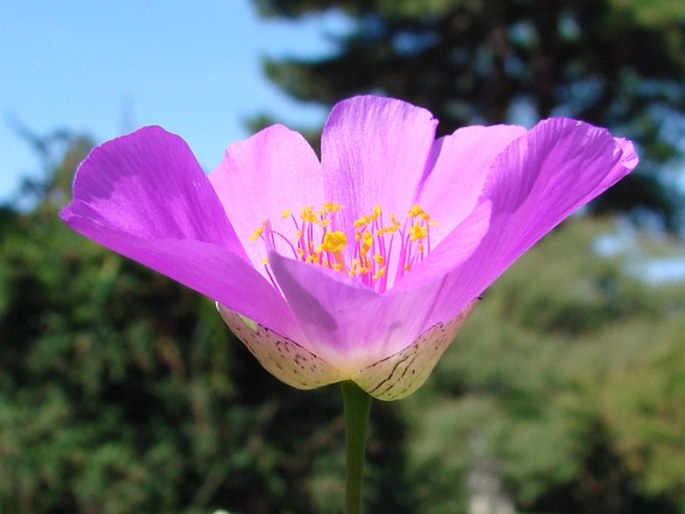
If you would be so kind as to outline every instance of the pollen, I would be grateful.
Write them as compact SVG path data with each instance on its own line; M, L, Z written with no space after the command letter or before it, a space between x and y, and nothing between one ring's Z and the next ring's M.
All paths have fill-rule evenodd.
M392 213L388 216L380 205L374 205L369 211L362 213L346 227L337 215L345 206L335 202L323 202L318 209L313 206L303 206L299 212L299 218L288 208L281 213L282 220L290 219L294 226L290 236L272 226L268 220L261 223L249 237L250 241L262 239L284 251L292 251L293 258L310 265L315 265L346 274L378 292L384 292L396 281L411 270L431 252L430 229L436 223L420 205L414 204L407 212L404 220ZM263 260L267 273L277 287L267 261Z
M333 202L324 202L322 206L322 213L324 214L335 213L341 210L343 207L341 204Z
M347 243L347 238L344 232L340 231L334 231L332 232L326 232L323 239L323 243L319 246L319 251L324 251L328 252L335 253L339 252L343 250Z
M253 233L249 236L248 240L251 241L255 241L261 237L262 237L265 231L266 226L267 222L265 220L261 225L256 228Z
M428 234L428 228L420 223L416 222L409 228L409 237L410 241L420 241L426 238Z
M412 218L420 218L423 220L427 221L430 219L430 215L423 210L418 204L414 204L408 213L408 216Z
M310 223L315 223L318 219L315 214L312 206L307 206L302 208L300 216L303 222Z

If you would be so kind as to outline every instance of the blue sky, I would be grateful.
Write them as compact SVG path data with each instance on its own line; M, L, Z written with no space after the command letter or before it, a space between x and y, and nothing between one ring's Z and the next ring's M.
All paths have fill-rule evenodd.
M205 0L194 2L183 0L119 0L112 2L85 0L62 2L48 0L0 1L0 203L18 188L20 176L39 171L40 163L27 144L16 133L11 120L16 120L36 133L44 135L60 127L88 133L98 141L107 140L141 125L158 124L185 137L205 169L210 169L219 162L226 144L246 136L244 118L265 111L294 125L314 124L323 120L326 113L323 109L294 102L267 81L261 70L260 59L265 57L322 55L333 47L326 35L345 31L345 20L339 15L312 18L296 23L260 19L250 0Z

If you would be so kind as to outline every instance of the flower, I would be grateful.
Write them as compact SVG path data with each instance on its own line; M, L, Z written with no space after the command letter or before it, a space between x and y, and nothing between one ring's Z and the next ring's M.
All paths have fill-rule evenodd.
M207 177L184 140L158 127L147 127L96 147L76 171L72 202L60 212L64 221L76 231L215 300L222 318L269 372L291 386L306 389L350 379L373 396L387 401L408 395L424 382L483 291L513 262L559 222L630 172L638 160L630 141L613 137L608 131L573 119L551 118L528 130L518 126L467 127L435 140L436 121L428 111L396 99L360 95L335 105L323 129L320 161L301 135L280 125L271 126L244 141L229 145L221 163Z

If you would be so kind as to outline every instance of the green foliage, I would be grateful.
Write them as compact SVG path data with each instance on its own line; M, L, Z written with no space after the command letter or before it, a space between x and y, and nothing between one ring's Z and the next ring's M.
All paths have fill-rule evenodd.
M681 287L650 288L620 272L621 262L600 261L590 250L594 236L609 226L574 220L526 255L489 291L442 360L428 385L405 402L416 422L410 450L427 504L425 512L454 512L455 490L463 497L463 475L481 461L494 461L508 491L524 511L565 513L592 512L612 513L683 512L682 456L685 443L685 399L683 354L685 293Z
M685 128L685 11L673 1L615 0L372 0L343 0L254 0L263 15L291 19L328 10L342 11L353 22L351 31L331 37L338 48L330 54L312 58L267 59L264 66L268 77L293 98L331 105L340 99L364 92L381 92L429 108L441 122L438 130L442 135L469 124L538 119L554 115L572 116L607 128L640 144L641 168L595 202L592 208L599 213L646 208L660 213L672 229L676 227L682 198L659 179L667 165L682 163Z

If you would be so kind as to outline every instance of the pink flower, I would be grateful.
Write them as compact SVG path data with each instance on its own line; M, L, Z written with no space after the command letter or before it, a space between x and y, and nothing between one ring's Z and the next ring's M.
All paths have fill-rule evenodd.
M215 300L223 319L268 371L291 386L306 389L350 379L373 396L387 401L408 395L424 382L482 292L513 262L559 222L630 172L639 161L630 142L584 122L559 118L544 120L528 131L520 126L466 127L435 141L436 121L428 111L395 99L364 96L343 101L333 108L322 135L321 162L301 135L277 124L244 141L230 145L221 164L207 177L184 140L157 127L148 127L96 147L76 172L72 201L60 214L74 230Z

